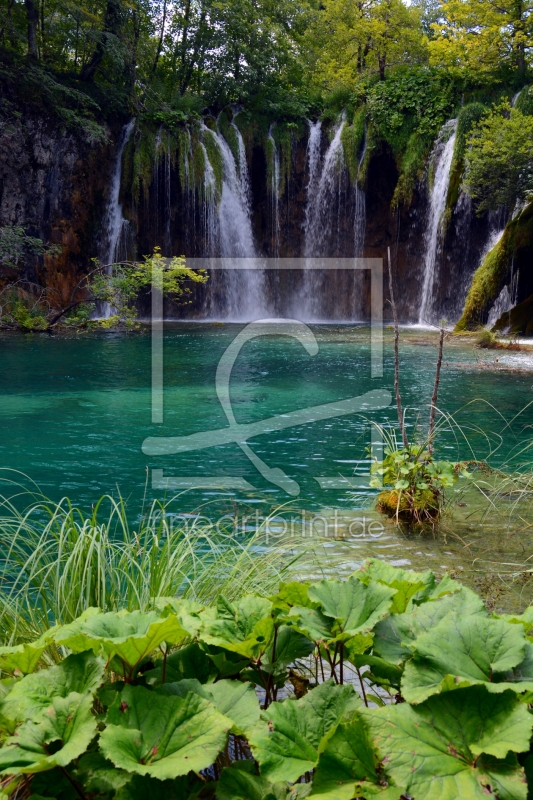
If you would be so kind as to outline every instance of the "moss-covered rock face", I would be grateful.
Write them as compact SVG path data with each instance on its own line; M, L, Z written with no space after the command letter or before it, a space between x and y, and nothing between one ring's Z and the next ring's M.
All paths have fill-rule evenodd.
M364 144L366 111L363 107L355 113L352 125L344 125L341 135L341 141L343 148L345 162L349 172L351 182L355 183L359 176L360 166L361 151Z
M501 239L488 254L474 276L465 304L463 314L456 326L457 331L475 329L486 322L490 309L503 288L511 279L511 271L520 273L519 294L532 293L528 291L531 278L531 256L533 252L533 202L519 215L508 223ZM524 317L525 308L516 315L517 323L520 316L520 331L523 332L528 323Z
M456 135L453 158L450 175L450 179L446 205L449 211L458 200L465 166L464 159L467 139L473 127L481 118L488 109L482 103L476 102L472 102L462 107L457 118Z

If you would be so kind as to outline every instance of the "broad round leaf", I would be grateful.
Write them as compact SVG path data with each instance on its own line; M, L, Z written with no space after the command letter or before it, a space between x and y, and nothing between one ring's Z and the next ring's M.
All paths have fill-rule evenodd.
M219 712L227 717L233 724L231 729L232 733L245 735L258 724L260 713L259 701L252 684L233 680L220 680L213 684L203 685L194 679L186 679L180 682L166 683L155 690L160 694L183 697L190 691L212 702Z
M49 705L52 698L57 697L67 697L70 693L75 692L79 694L94 693L102 683L105 665L103 659L96 657L90 650L82 653L70 655L61 663L26 676L16 683L0 705L0 712L9 719L22 721L30 718L39 710Z
M66 766L85 751L96 733L96 719L92 714L93 699L91 694L81 695L73 692L66 697L54 697L50 706L40 711L36 722L28 721L21 725L14 736L10 738L0 750L0 770L3 774L16 772L23 773L34 773L52 769L57 766ZM55 751L51 756L49 746L53 742Z
M352 686L337 686L331 681L326 681L299 700L288 700L271 704L261 715L262 724L250 733L249 740L255 759L259 762L261 775L273 782L282 781L294 782L307 771L314 768L318 760L319 753L327 738L336 728L343 715L349 711L355 710L361 703Z
M324 798L322 800L351 800L355 797L378 794L387 788L387 782L380 773L372 742L360 716L354 715L348 722L341 722L333 735L327 742L324 750L320 755L313 779L313 785L310 797ZM403 790L396 788L391 791L390 798L399 798Z
M444 596L440 599L430 602L426 602L406 613L393 615L378 623L375 628L374 653L393 663L398 664L412 656L412 645L419 635L427 631L433 630L438 623L450 614L459 613L464 617L473 615L488 616L482 600L471 591L463 587L459 592Z
M435 576L433 572L418 573L393 566L392 564L375 559L369 559L354 575L367 585L372 581L377 581L397 590L391 606L391 613L400 613L404 612L413 598L421 599L435 587Z
M367 586L354 576L345 581L322 581L310 587L308 593L311 600L320 604L323 614L335 620L335 625L333 629L336 639L344 641L358 634L364 634L370 632L376 623L385 617L389 612L396 590L379 583L371 583Z
M171 779L187 774L191 770L197 772L210 766L226 743L231 721L219 713L212 703L191 692L184 697L162 695L144 688L127 685L117 697L107 714L107 726L100 736L100 747L104 756L122 769L162 780Z
M217 676L217 669L197 642L193 642L178 649L167 657L164 667L164 673L165 681L170 683L189 678L196 678L201 684L208 683ZM158 659L155 663L155 669L144 672L144 676L148 684L156 686L161 684L163 677L163 659Z
M238 761L223 770L217 785L216 794L217 800L286 800L288 792L286 784L282 783L273 784L263 777L253 774L254 762L246 761Z
M42 637L35 642L22 644L10 647L0 647L0 670L11 673L18 672L25 674L33 672L36 668L44 651L50 643L45 637Z
M512 692L496 695L488 693L483 686L475 686L432 697L417 708L402 704L378 709L361 711L388 774L418 800L454 800L458 798L479 798L496 797L499 783L513 789L511 794L502 796L525 800L527 791L523 772L512 752L528 751L533 722L533 718Z
M500 692L512 686L518 691L523 691L533 685L502 683L505 673L522 662L525 656L526 640L522 627L500 620L485 618L478 615L463 618L455 614L444 620L433 630L419 636L415 643L413 660L406 664L401 684L402 695L409 703L420 703L432 694L465 686L483 683L489 691Z
M55 637L55 642L76 651L91 649L96 653L103 653L108 660L118 656L131 670L163 642L178 643L189 636L188 632L182 627L174 614L163 618L156 611L144 613L140 611L121 611L119 612L97 613L81 617L73 623L62 628Z
M222 597L218 600L215 619L211 609L201 615L203 623L200 633L200 638L208 644L218 646L248 658L255 657L265 650L271 641L274 630L274 624L271 616L272 604L270 600L253 595L247 595L232 604Z

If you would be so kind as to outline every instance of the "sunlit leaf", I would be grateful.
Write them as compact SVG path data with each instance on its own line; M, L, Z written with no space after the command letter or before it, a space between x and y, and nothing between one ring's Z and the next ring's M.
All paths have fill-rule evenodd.
M261 715L262 724L249 734L249 740L253 753L260 766L261 775L273 782L280 781L294 782L307 771L315 767L321 750L327 737L333 732L344 714L359 707L360 701L352 686L337 686L331 681L326 681L300 699L273 703Z
M231 721L219 713L211 702L190 691L185 697L162 695L139 686L127 685L109 709L106 720L107 726L100 736L100 747L104 756L114 763L116 767L162 780L171 779L187 774L191 770L197 772L210 766L226 743Z
M522 684L503 683L506 673L522 662L525 655L526 639L522 628L504 621L486 618L479 615L469 616L454 615L444 619L432 630L419 636L413 646L414 658L406 664L401 685L402 694L409 703L418 703L435 693L481 683L485 684L487 689L494 692L501 692L514 685L517 691L533 688L533 683L528 685Z
M97 613L80 618L71 624L63 627L55 637L57 643L78 652L90 648L96 653L105 655L106 659L119 658L131 671L163 642L178 643L189 636L188 632L182 627L174 614L162 618L158 612L121 611L119 612Z
M35 715L35 721L26 721L17 730L16 734L8 740L0 750L0 770L3 774L16 772L23 773L34 773L52 769L57 766L64 767L84 752L96 733L96 719L92 713L93 698L91 694L81 695L74 692L65 697L54 697L50 705ZM51 755L50 744L54 745Z
M0 704L0 712L9 719L21 721L32 717L38 710L48 706L53 697L67 697L70 693L75 692L81 695L87 693L94 693L102 683L105 665L103 659L96 657L91 651L71 655L59 664L28 675L15 683L9 693Z
M527 790L524 775L513 752L528 751L533 718L512 692L496 695L488 693L483 686L474 686L431 698L419 706L413 708L406 703L375 710L361 710L386 771L397 784L402 786L418 800L451 800L457 798L476 798L484 800L488 797L526 800Z

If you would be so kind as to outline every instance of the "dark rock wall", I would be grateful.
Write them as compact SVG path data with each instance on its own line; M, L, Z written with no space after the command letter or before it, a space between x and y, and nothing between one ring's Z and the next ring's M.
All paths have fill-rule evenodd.
M92 146L81 137L65 132L56 121L25 113L0 128L0 225L20 225L31 235L61 246L61 255L36 258L26 266L24 277L37 280L60 293L65 302L81 276L91 268L91 260L97 253L116 145ZM428 209L428 196L425 179L415 190L410 208L391 210L391 201L398 177L396 162L387 147L377 148L368 168L364 256L386 258L390 246L395 277L396 297L400 319L405 322L417 322L424 268L424 234ZM154 166L152 184L135 201L122 186L125 214L130 220L131 256L141 257L158 244L166 255L202 256L207 253L205 210L198 191L185 191L180 182L177 165L164 157ZM486 219L477 219L465 197L461 195L448 223L444 246L438 257L435 290L435 311L451 320L458 319L473 274L479 263L490 230ZM305 136L292 142L290 175L278 203L279 221L278 256L303 256L308 173ZM252 223L258 250L265 256L274 256L273 201L267 186L267 171L264 149L256 145L249 154L249 170L252 194ZM353 256L354 191L346 175L340 197L341 209L334 255ZM298 275L287 273L272 277L273 291L285 297L299 290ZM181 309L168 305L169 315L195 315L205 296L205 288L195 288L191 304ZM368 308L370 283L367 275L360 278L361 308ZM336 297L327 277L323 283L324 296ZM146 297L140 310L144 315L150 310ZM116 144L120 129L110 135ZM388 280L385 274L385 296L388 292Z
M49 118L28 113L20 114L0 123L0 226L14 225L24 228L27 234L62 247L59 254L31 258L18 273L20 277L46 286L59 294L63 303L68 302L71 293L83 274L91 268L91 257L97 256L96 245L104 212L106 192L113 159L113 145L93 146L84 139L83 135L74 135L65 131L58 122Z

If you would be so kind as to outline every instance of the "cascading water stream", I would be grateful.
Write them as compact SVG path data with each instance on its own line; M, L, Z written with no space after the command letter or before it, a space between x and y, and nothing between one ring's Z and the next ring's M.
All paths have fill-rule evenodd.
M212 199L208 199L209 215L213 217L209 224L210 232L209 255L225 258L257 258L257 253L252 232L249 183L244 143L238 127L234 125L239 149L239 164L237 164L229 144L219 131L202 126L203 137L212 136L218 148L222 164L222 184L220 195L212 194ZM217 319L237 320L241 321L259 318L267 313L264 270L259 269L217 271L212 274L211 289L210 316ZM206 160L205 183L210 192L216 181L214 168L203 145Z
M268 136L272 157L272 162L270 166L271 173L269 186L271 202L272 236L273 247L272 250L275 258L279 257L279 241L280 231L279 208L279 200L280 178L281 173L279 152L272 132L274 127L274 123L270 125Z
M311 216L313 208L313 204L312 200L316 195L320 178L320 160L321 150L322 122L319 120L315 122L308 121L309 127L309 135L306 156L308 172L308 182L306 188L307 203L306 204L305 229L305 242L307 242L311 223Z
M419 324L426 324L431 321L432 313L432 302L437 260L442 243L442 224L446 203L450 178L450 173L454 152L456 120L451 120L445 124L438 138L434 153L436 165L433 188L431 195L429 215L425 236L424 278L421 297L419 320Z
M362 153L359 160L355 184L355 203L354 226L354 257L362 257L363 253L366 224L366 195L359 185L359 179L361 168L365 158L367 141L366 136L366 128L365 130Z
M308 149L309 159L309 180L307 190L307 204L304 252L305 257L328 257L333 254L329 251L330 241L334 232L335 214L327 213L331 210L339 212L337 203L344 163L344 155L341 137L345 121L344 111L335 125L333 138L325 155L322 169L319 177L316 162L315 142L311 142L311 129Z
M135 124L135 118L132 118L123 128L120 136L107 205L103 221L103 229L104 233L102 241L101 258L105 266L107 274L111 274L112 264L127 257L127 244L125 240L125 231L129 222L123 217L122 206L119 200L122 174L122 158L124 149L129 140ZM108 319L111 314L111 306L107 303L102 303L97 310L98 315Z
M122 157L124 149L129 140L135 124L135 119L131 119L124 127L121 133L112 177L108 202L103 222L104 231L103 244L105 249L103 253L104 263L109 265L118 260L123 254L118 252L124 228L128 223L123 216L122 205L119 200L122 170Z

